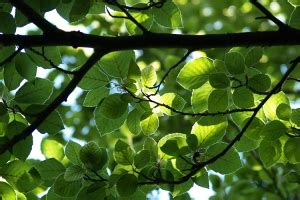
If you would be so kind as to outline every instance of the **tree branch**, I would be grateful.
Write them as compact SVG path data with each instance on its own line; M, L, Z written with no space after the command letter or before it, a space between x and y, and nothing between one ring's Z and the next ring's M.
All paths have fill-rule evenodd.
M6 151L10 149L17 143L20 141L25 139L32 134L32 133L38 126L42 124L45 119L63 102L67 100L68 97L79 83L84 76L93 65L103 56L109 52L108 50L95 50L94 54L90 57L82 67L75 73L73 78L63 91L62 91L58 97L41 112L38 115L32 123L25 129L19 134L14 136L13 138L9 140L4 144L0 146L0 155Z
M281 31L249 32L241 33L216 34L200 35L188 35L166 34L151 34L132 36L121 36L113 37L92 35L79 32L64 32L59 34L35 35L30 35L26 36L6 34L0 35L0 44L6 46L16 45L21 46L24 48L32 47L51 46L63 46L84 47L105 49L105 48L113 50L111 51L153 48L180 48L193 50L215 48L239 47L260 46L283 46L300 45L300 30L291 32Z

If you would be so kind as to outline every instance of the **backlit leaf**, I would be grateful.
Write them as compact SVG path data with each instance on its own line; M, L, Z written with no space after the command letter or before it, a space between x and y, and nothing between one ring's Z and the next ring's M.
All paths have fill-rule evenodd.
M133 163L133 159L134 153L132 149L131 149L129 145L120 140L119 139L115 145L114 154L115 161L120 164L125 165L131 165Z
M140 126L141 124L142 132L146 135L150 135L154 133L156 133L155 132L159 126L159 121L158 116L154 113L148 112L144 114L143 114L140 119Z
M43 103L49 98L52 93L53 89L52 82L49 81L49 80L38 78L34 79L36 80L30 82L26 82L17 92L15 97L15 101L22 103L34 104L34 103L38 104L42 104Z
M202 57L204 58L195 59L191 61L184 65L184 66L180 71L177 78L177 82L185 88L188 89L195 89L202 86L204 83L208 81L209 76L213 71L214 73L214 67L212 61L208 58L206 58Z
M243 55L237 52L230 52L225 54L225 59L224 59L226 67L229 73L233 75L236 75L244 73L245 69L245 63Z
M229 174L234 172L241 168L242 166L239 155L238 154L235 150L231 148L226 154L213 163L208 165L210 169L211 169L216 172L218 172L222 174ZM222 143L218 143L209 147L207 151L207 155L208 153L210 158L216 155L222 151L228 144Z
M239 87L241 88L236 88L233 93L233 95L232 97L235 105L241 108L250 108L254 106L254 99L253 94L248 88L244 87Z
M208 98L208 111L211 112L222 112L226 110L228 106L229 102L229 100L228 91L225 89L216 89L211 92Z

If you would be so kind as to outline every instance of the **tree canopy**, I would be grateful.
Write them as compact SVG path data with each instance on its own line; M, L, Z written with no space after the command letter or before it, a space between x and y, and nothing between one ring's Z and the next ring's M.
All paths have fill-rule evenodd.
M248 1L230 0L225 1L181 0L0 0L0 177L0 195L4 200L23 199L79 199L145 199L150 192L159 188L169 191L172 199L190 199L188 192L194 184L212 189L216 192L211 200L230 199L299 199L300 167L300 108L299 104L300 68L300 0L252 0ZM71 25L84 27L85 33L78 31L67 31L44 19L45 13L54 10ZM40 148L45 160L28 159L34 140L32 133L36 130L44 135ZM37 27L24 35L17 34L16 29L32 23ZM75 89L79 92L73 104L68 104L69 97Z

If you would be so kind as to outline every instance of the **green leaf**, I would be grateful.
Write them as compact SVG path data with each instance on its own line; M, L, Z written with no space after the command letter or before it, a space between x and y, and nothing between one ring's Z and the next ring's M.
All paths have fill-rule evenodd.
M259 47L254 47L250 49L247 53L245 59L245 63L248 67L252 67L256 65L259 61L263 55L263 48Z
M296 7L295 7L290 16L289 25L295 28L300 29L300 7L298 6ZM293 0L295 1L297 0ZM298 5L298 2L297 3Z
M259 155L261 160L266 168L268 168L275 164L280 158L281 157L282 149L281 144L279 140L272 142L268 142L270 141L263 140L260 145L259 149Z
M89 200L94 199L105 200L107 198L106 189L106 184L103 182L96 182L86 187L81 188L80 192L78 194L76 199L79 200Z
M64 146L60 143L54 140L50 139L43 138L41 145L41 150L43 154L47 158L54 158L58 160L62 160L64 157Z
M115 148L113 154L116 162L122 165L131 165L133 163L133 159L134 153L132 149L131 149L129 145L120 140L118 140L115 145Z
M225 54L225 58L224 59L227 70L230 74L235 75L243 74L245 71L245 63L243 55L237 52L230 52Z
M232 147L226 154L217 160L213 163L208 165L209 168L216 172L218 172L222 174L229 174L234 172L241 168L242 166L239 155L238 154ZM207 152L209 155L209 157L213 157L225 149L228 144L224 143L216 143L208 148Z
M151 157L151 161L152 161L156 162L158 157L158 150L157 143L153 138L149 137L147 137L144 142L143 147L144 148L142 149L149 150Z
M7 131L5 133L6 137L8 137L10 139L14 137L14 136L20 134L25 128L26 130L26 126L25 124L15 120L13 120L13 121L9 123L7 127Z
M288 0L288 2L295 6L299 6L300 4L300 0Z
M145 166L149 163L150 159L150 152L149 150L145 150L145 149L140 151L135 155L134 159L134 163L135 167L137 167L139 169L143 168Z
M79 165L81 164L80 156L79 154L81 147L81 145L71 140L67 143L67 144L65 148L65 154L68 159L74 164Z
M104 117L111 119L116 119L121 117L127 111L128 103L121 99L121 94L112 94L105 98L103 101L100 105L99 112L101 112Z
M64 175L63 174L59 176L58 176L54 183L53 188L54 188L54 192L58 195L64 197L74 197L78 193L80 189L82 184L81 181L77 180L78 181L67 181L64 179Z
M183 25L180 11L178 7L171 1L166 1L162 7L158 8L154 8L153 11L154 18L155 20L159 25L171 28L182 28Z
M22 174L22 175L17 181L16 185L18 189L18 191L23 192L27 192L31 191L37 187L41 184L41 177L38 171L34 168L33 168L28 171L30 172L26 172Z
M103 98L108 96L109 92L108 88L104 87L100 87L89 91L86 96L83 103L83 106L88 107L95 107L100 103Z
M290 119L292 112L291 107L287 104L282 103L282 104L279 105L276 109L276 114L279 119L288 121Z
M30 82L26 82L16 93L15 100L16 101L20 103L37 104L43 104L50 96L52 94L53 88L52 82L49 81L49 80L38 78L34 79L36 80Z
M78 21L79 20L85 17L85 16L88 12L91 6L93 1L91 0L85 1L87 0L74 0L74 2L72 6L69 14L69 18L70 22Z
M20 160L14 160L9 162L0 168L0 175L7 181L12 183L16 183L19 178L26 172L30 169L30 167L27 163Z
M36 168L40 175L43 180L47 180L56 178L59 175L65 172L65 168L63 164L55 159L53 158L51 158L37 163L34 167Z
M225 89L214 89L210 94L208 98L208 111L211 112L222 112L226 110L228 106L229 102L229 100L228 91Z
M300 142L300 138L289 138L286 142L284 146L284 154L287 159L291 164L295 164L300 162L300 148L299 150Z
M150 87L154 86L157 80L157 77L155 69L154 70L153 66L147 66L143 69L142 69L141 73L141 77L142 83L144 87Z
M43 58L46 57L49 61L50 59L52 63L57 66L62 63L61 56L58 48L56 47L34 47L33 49L43 55L44 55L44 57L35 53L35 52L25 49L27 56L29 56L34 63L38 66L46 68L52 68L52 67L51 63Z
M0 27L0 32L4 34L14 34L16 30L16 25L14 17L9 13L8 12L4 12L0 11L0 22L1 20Z
M148 10L136 11L131 11L130 13L134 18L137 22L138 22L148 30L150 30L151 27L153 23L152 9L146 9ZM142 34L142 30L139 29L136 25L136 24L129 20L125 20L125 24L128 31L131 35L138 34ZM133 6L136 7L144 7L148 5L146 4L137 4Z
M283 103L289 105L289 100L287 96L281 91L281 92L275 94L271 96L269 100L264 104L263 109L264 112L267 118L269 118L271 120L278 119L276 113L277 108L279 105Z
M167 140L164 145L160 147L161 151L168 155L174 156L178 155L179 151L179 146L178 148L177 141L175 140Z
M21 76L29 81L33 81L36 76L37 68L36 66L31 60L25 53L21 53L17 55L15 59L15 66L17 71Z
M125 175L121 176L116 185L117 191L120 196L123 197L129 196L135 193L138 187L138 183L137 179L134 175L130 174L123 174Z
M128 73L129 67L131 60L134 60L135 57L133 51L124 51L120 52L116 52L110 53L104 56L98 63L101 68L102 69L109 75L117 78L126 79Z
M261 130L260 134L265 140L269 140L272 141L276 140L280 137L284 135L287 131L287 129L285 125L281 122L277 120L275 120L265 125L265 127Z
M268 75L264 74L258 74L250 78L248 82L248 86L252 89L257 92L264 92L268 90L270 88L271 84L271 80Z
M37 129L42 133L47 133L51 135L57 134L60 131L64 129L64 125L61 117L59 113L56 110L52 112L43 122Z
M154 133L158 129L159 125L159 121L158 116L154 113L150 112L146 112L146 113L142 115L140 119L140 123L142 131L145 135L150 135Z
M194 182L196 184L201 187L208 188L209 190L209 183L208 174L206 170L204 169L202 170L198 173L196 177L192 177L192 179Z
M291 117L291 121L296 124L296 125L300 127L300 108L296 109L293 109L292 112Z
M212 91L214 90L207 81L206 83L201 86L200 88L193 90L191 100L191 102L194 114L195 113L199 113L204 111L208 109L208 98L207 98Z
M85 174L85 170L80 166L78 165L75 165L71 166L67 168L65 173L64 175L64 179L67 181L74 181L79 180L83 178Z
M97 143L96 143L92 141L86 144L81 148L79 153L80 159L84 164L86 168L96 170L96 171L102 168L106 164L108 157L107 159L107 154L106 149L100 148Z
M61 0L49 0L45 1L40 1L40 11L43 12L47 12L52 10L56 8L58 5L60 1Z
M215 71L212 61L208 58L201 57L203 58L195 59L193 60L184 65L184 66L180 71L177 78L177 82L185 88L188 89L195 89L202 86L206 81L207 83L210 74Z
M29 155L32 149L33 142L33 138L34 137L30 136L25 139L20 141L14 145L12 149L12 153L15 157L25 161Z
M6 86L9 91L10 89L10 91L15 89L19 86L23 79L16 70L14 61L10 62L5 64L4 73L4 80L5 86Z
M122 126L126 119L127 118L128 110L126 110L122 116L116 119L110 119L105 117L100 110L100 106L99 106L95 109L94 113L94 117L96 124L97 129L101 135L103 135L109 133L110 133L116 130L120 127Z
M159 98L159 103L166 105L178 111L182 111L186 102L182 97L174 93L166 93ZM164 106L160 106L159 109L160 110L167 115L172 115L177 114Z
M191 150L196 151L198 147L198 139L196 135L194 134L188 134L186 140L186 141L188 145Z
M256 139L256 140L249 137L244 134L242 138L237 142L236 142L234 146L237 151L240 152L248 152L257 148L260 146L261 139Z
M171 149L175 149L176 147L174 146L177 146L179 150L180 149L188 146L186 142L186 135L181 133L171 133L173 134L168 134L160 139L158 143L159 151L160 156L165 159L171 158L174 157L168 154L170 153L173 155L174 155L172 152L168 151L168 147L171 147ZM168 152L167 154L162 150L166 150ZM175 143L176 141L176 145ZM169 141L171 142L168 142ZM162 148L164 149L161 149Z
M47 195L43 196L44 198L41 199L47 198L45 199L49 200L74 200L74 198L70 197L63 197L55 193L53 187L51 187L48 192Z
M220 74L220 72L218 73L214 73L209 75L209 82L212 87L219 89L225 89L225 88L229 87L230 83L230 81L226 74L222 72Z
M140 123L140 119L142 115L142 113L137 109L135 109L131 111L128 115L126 122L128 128L130 132L136 135L140 133L142 129Z
M96 66L93 66L85 75L81 81L80 80L79 87L85 90L89 90L96 89L103 87L109 83L108 77Z
M1 181L0 184L0 196L2 200L15 200L16 198L16 194L14 190L10 185L6 183Z
M227 125L227 121L224 117L220 116L206 116L208 117L203 117L198 120L193 126L191 132L191 133L196 135L198 139L198 143L201 148L203 148L213 144L217 142L223 138Z
M240 108L250 108L254 106L254 98L253 94L248 88L244 87L239 87L234 90L232 97L235 105L239 107Z

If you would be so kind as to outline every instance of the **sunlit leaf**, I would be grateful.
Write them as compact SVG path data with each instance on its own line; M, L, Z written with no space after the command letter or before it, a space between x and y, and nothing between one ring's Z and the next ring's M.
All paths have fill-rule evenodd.
M212 61L208 58L198 58L200 59L195 59L191 61L184 65L184 66L180 71L177 78L177 82L185 88L188 89L195 89L202 86L206 81L207 83L210 74L215 71Z
M209 116L207 117L203 117L193 125L191 132L191 133L196 135L198 139L198 143L201 148L203 148L213 144L217 142L222 139L223 135L224 136L227 125L227 121L222 116L218 116L212 117L214 116Z
M51 139L46 139L46 138L42 140L41 146L41 150L43 154L44 154L46 158L54 158L58 160L62 160L64 157L64 146L60 143L56 141Z
M144 114L143 114L140 119L140 123L142 131L145 135L150 135L154 133L157 129L159 126L159 121L158 116L154 113L149 112Z

